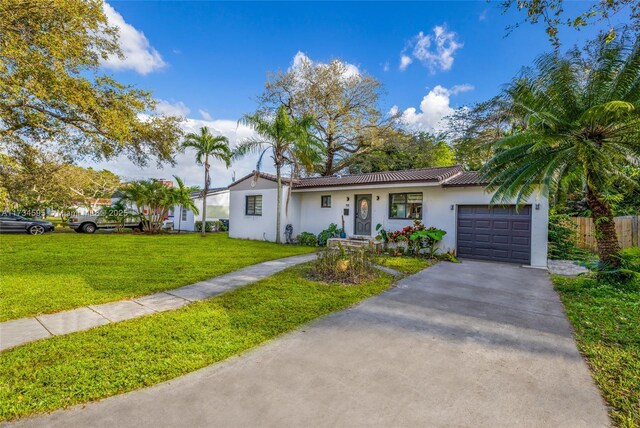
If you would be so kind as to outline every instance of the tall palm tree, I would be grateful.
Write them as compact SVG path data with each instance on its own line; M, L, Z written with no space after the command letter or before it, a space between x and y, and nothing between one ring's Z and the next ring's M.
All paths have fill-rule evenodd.
M273 117L258 113L242 116L240 122L254 129L258 136L244 141L237 147L233 157L239 158L251 153L260 154L256 167L256 172L260 170L263 158L266 153L270 153L276 169L277 192L276 233L276 244L281 242L282 173L282 168L286 165L291 165L293 169L292 179L296 179L301 165L311 169L317 153L317 146L313 141L308 132L311 121L307 118L298 119L290 116L285 107L280 106ZM289 184L289 193L292 188Z
M624 182L637 187L622 171L625 166L640 164L640 44L637 39L633 45L624 41L608 44L599 42L588 59L574 51L565 56L554 54L543 55L536 61L534 69L527 70L504 91L504 98L511 106L513 114L524 119L524 129L501 139L495 144L496 154L482 169L489 182L489 189L496 191L493 202L504 202L515 198L517 202L537 191L554 194L571 183L582 186L595 227L600 261L612 267L619 266L618 253L620 249L616 235L611 202L615 195L615 182Z
M204 187L202 193L202 213L201 236L206 236L206 197L211 183L210 174L210 158L216 159L224 162L227 168L230 166L232 153L227 137L223 136L216 136L210 133L208 127L202 127L199 134L195 133L188 133L182 145L183 148L193 148L196 152L196 161L198 165L203 165L205 173Z

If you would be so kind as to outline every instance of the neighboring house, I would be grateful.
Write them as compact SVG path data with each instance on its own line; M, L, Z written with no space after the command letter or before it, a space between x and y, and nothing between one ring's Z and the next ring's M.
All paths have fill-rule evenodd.
M298 179L293 182L290 199L286 210L289 179L283 179L281 233L283 238L286 224L292 224L294 237L302 232L318 233L334 222L340 227L344 218L345 233L350 237L376 237L376 224L380 224L387 230L395 231L412 224L415 219L421 220L427 227L434 226L448 232L439 246L443 250L455 251L461 257L510 262L541 267L547 266L547 250L548 199L541 195L534 195L526 200L519 209L512 205L490 206L491 197L477 173L464 171L460 165L447 167ZM275 240L277 194L275 176L264 173L252 173L230 184L230 237L271 241Z
M195 221L202 221L202 191L194 191L191 195L195 205L200 213L196 216L193 211L187 209L180 206L175 206L173 212L173 226L174 230L189 231L195 231ZM213 188L208 190L207 195L207 221L214 221L222 219L229 219L229 189L225 187L223 188Z

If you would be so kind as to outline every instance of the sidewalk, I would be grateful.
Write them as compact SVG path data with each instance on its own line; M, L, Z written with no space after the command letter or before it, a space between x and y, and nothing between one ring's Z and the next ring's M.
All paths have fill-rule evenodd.
M33 317L7 321L0 324L0 351L38 340L89 329L95 327L165 311L177 309L190 303L206 299L263 279L292 266L312 260L316 254L306 254L261 263L187 286L137 298L87 306L67 311Z

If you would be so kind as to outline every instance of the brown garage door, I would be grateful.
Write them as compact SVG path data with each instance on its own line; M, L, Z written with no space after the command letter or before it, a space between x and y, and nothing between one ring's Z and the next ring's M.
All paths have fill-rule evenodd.
M459 257L526 264L530 264L531 246L531 205L521 206L517 211L515 206L496 206L492 207L486 206L465 205L458 207L457 230L457 253Z

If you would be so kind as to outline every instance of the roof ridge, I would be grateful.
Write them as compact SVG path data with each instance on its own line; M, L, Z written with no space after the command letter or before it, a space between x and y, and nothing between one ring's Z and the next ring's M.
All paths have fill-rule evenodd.
M322 176L308 177L298 178L301 180L313 179L324 178L335 177L339 175L343 178L346 177L358 176L374 174L380 174L391 173L406 172L421 171L428 170L445 169L449 168L462 167L462 164L457 164L449 166L430 167L416 168L397 170L390 170L370 172L362 173L346 174L335 174L328 176Z

